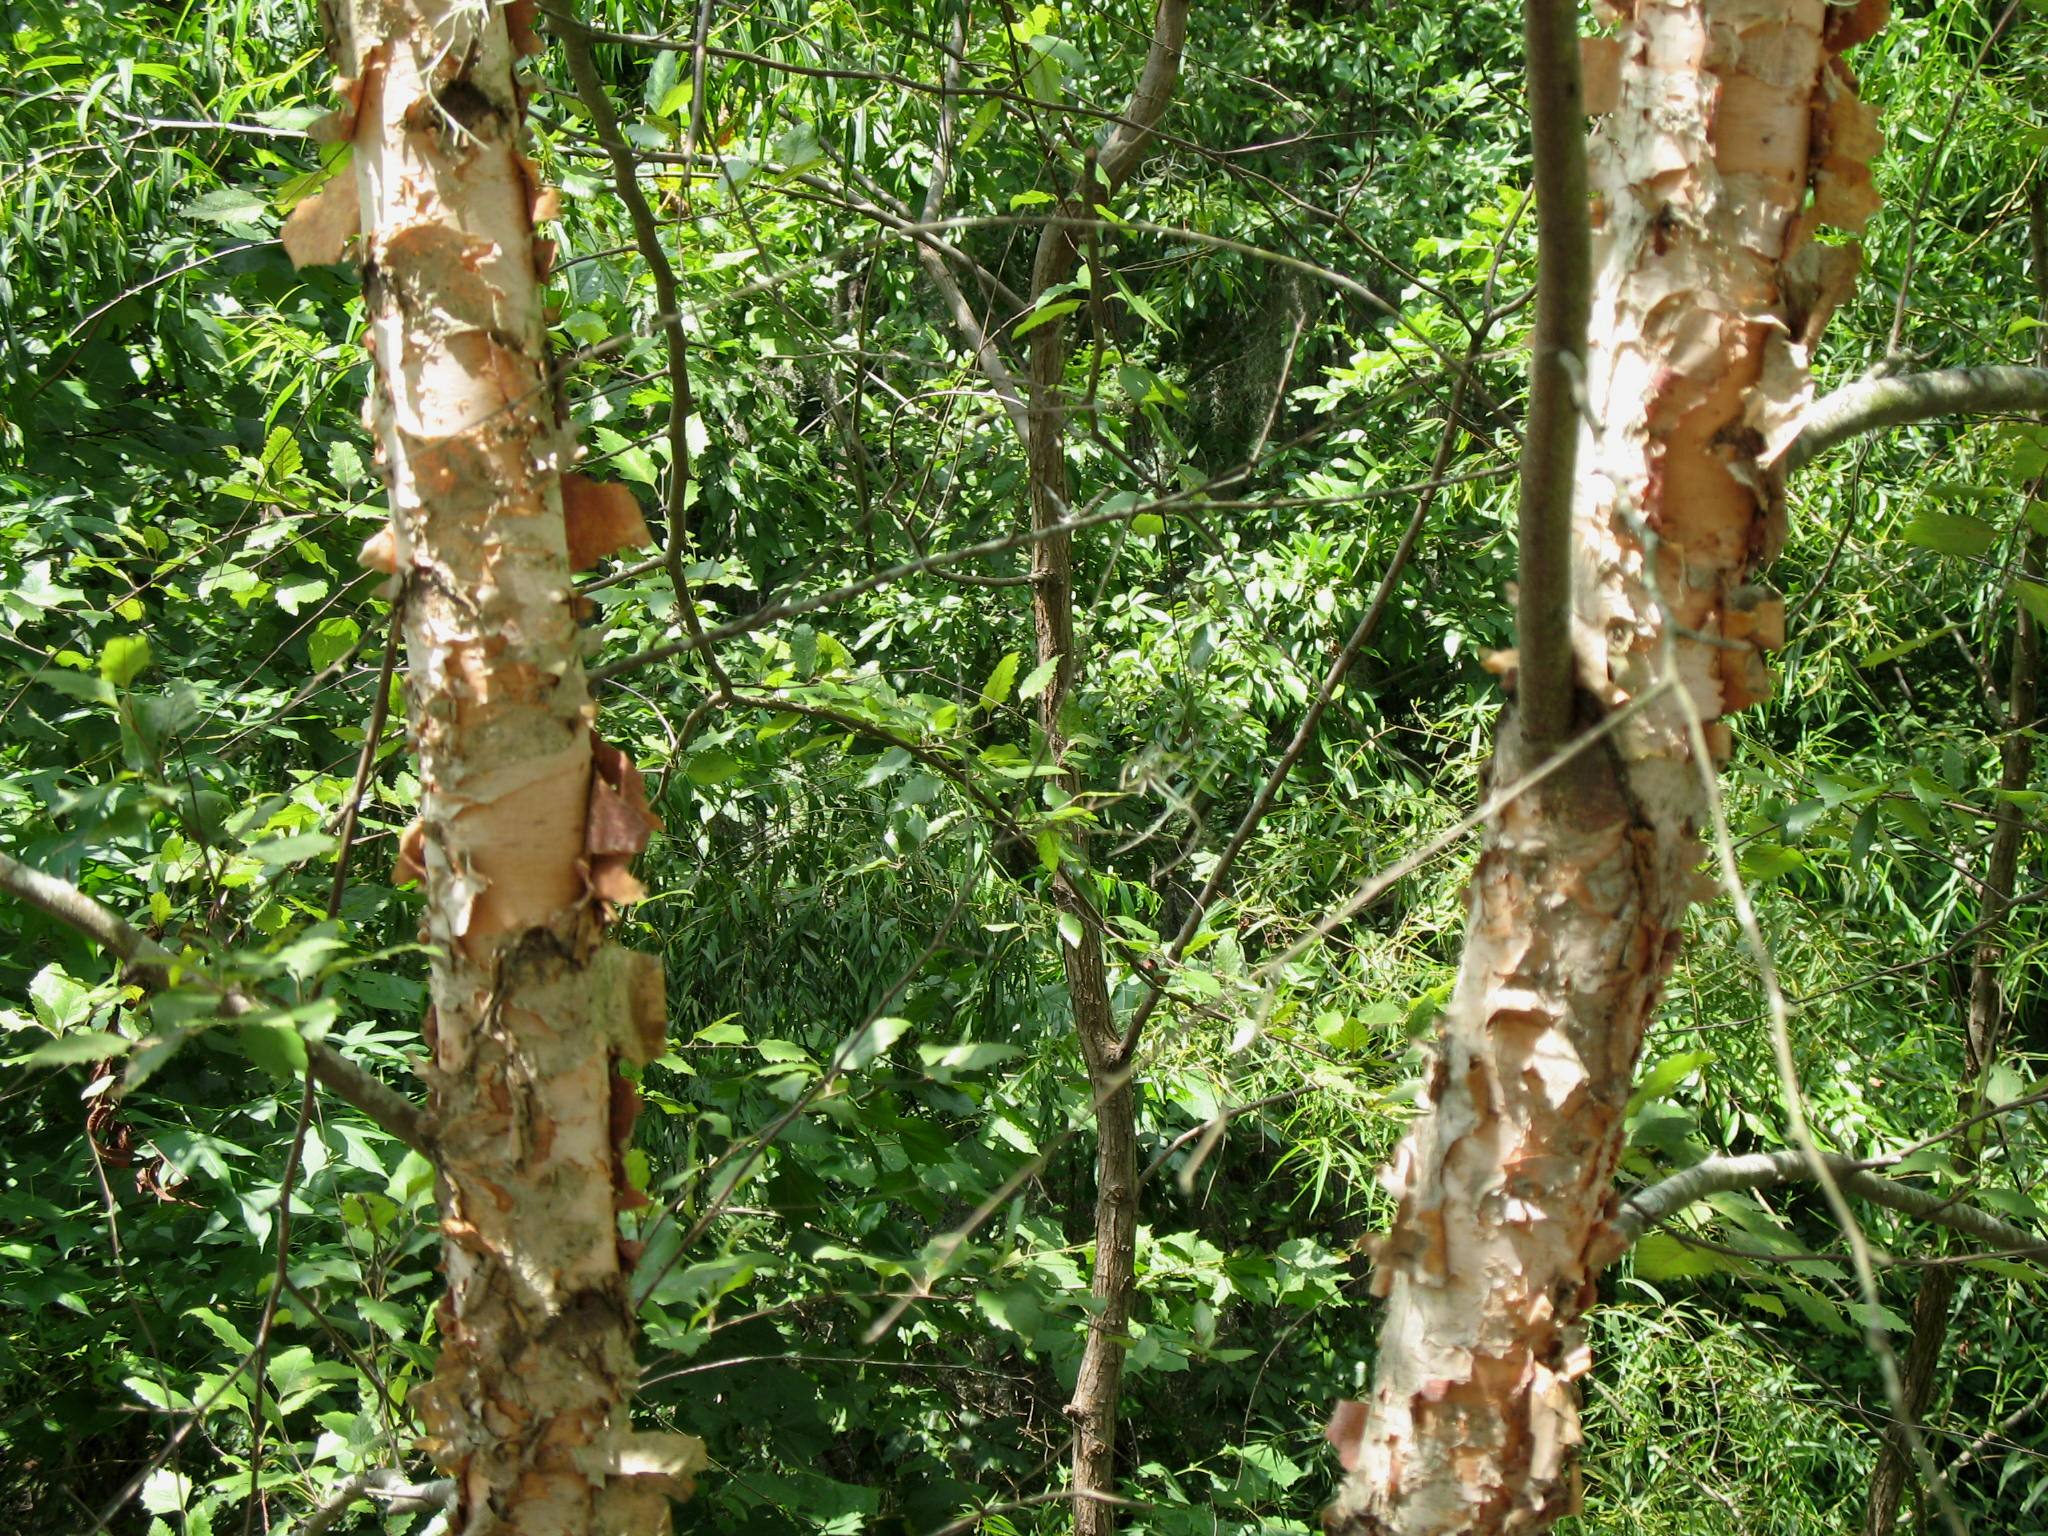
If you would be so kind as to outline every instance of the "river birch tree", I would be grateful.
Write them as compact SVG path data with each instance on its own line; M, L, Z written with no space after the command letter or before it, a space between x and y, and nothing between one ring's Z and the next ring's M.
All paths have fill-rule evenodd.
M377 373L366 411L390 496L391 527L366 547L365 563L392 571L405 626L409 728L422 788L422 815L404 841L399 873L421 881L432 960L428 1129L439 1181L447 1292L438 1312L435 1378L413 1398L431 1451L457 1487L452 1529L554 1536L667 1531L670 1495L686 1492L701 1449L690 1437L634 1433L628 1420L635 1329L618 1210L644 1202L622 1167L638 1097L621 1070L660 1054L664 1031L660 962L606 942L616 907L640 894L627 865L654 827L636 767L594 734L571 569L646 537L630 495L567 474L572 452L545 352L541 295L549 246L534 233L554 202L520 148L525 112L517 56L536 50L530 7L433 0L349 0L325 8L343 103L320 131L349 145L351 163L287 225L286 243L298 263L334 261L354 238Z
M1867 170L1878 132L1841 55L1882 24L1883 1L1643 0L1587 45L1584 104L1600 121L1583 151L1572 0L1541 0L1529 10L1543 286L1524 465L1518 656L1500 659L1516 698L1498 733L1491 783L1496 794L1538 771L1545 777L1496 806L1471 883L1461 977L1443 1018L1427 1104L1386 1177L1400 1209L1376 1253L1375 1289L1387 1300L1370 1400L1340 1409L1330 1431L1350 1476L1327 1522L1350 1536L1428 1536L1541 1529L1574 1506L1578 1381L1592 1365L1582 1323L1601 1269L1621 1252L1611 1190L1635 1063L1693 903L1715 887L1701 873L1715 771L1731 750L1725 717L1766 696L1765 653L1782 642L1782 602L1754 581L1784 540L1786 459L1810 396L1810 349L1859 268L1859 250L1820 235L1860 229L1878 204ZM1545 327L1577 307L1571 289L1590 208L1590 325ZM1570 167L1585 152L1590 201Z

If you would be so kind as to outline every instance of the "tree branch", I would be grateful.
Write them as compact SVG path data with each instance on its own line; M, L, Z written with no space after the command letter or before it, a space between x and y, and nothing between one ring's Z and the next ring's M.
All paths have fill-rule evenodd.
M1591 267L1585 120L1579 49L1577 0L1530 0L1525 9L1527 92L1533 142L1538 251L1538 280L1531 363L1531 394L1521 462L1517 619L1518 710L1522 731L1539 752L1566 738L1574 715L1575 669L1570 636L1572 515L1580 425L1578 404L1590 311Z
M1816 1177L1812 1161L1803 1149L1769 1154L1714 1157L1639 1191L1624 1199L1613 1225L1629 1244L1686 1207L1714 1193L1762 1188ZM1824 1152L1821 1157L1843 1191L1866 1202L1954 1229L2007 1250L2038 1246L2039 1236L1985 1212L1934 1193L1877 1176L1856 1160Z
M335 1487L326 1499L302 1520L291 1536L323 1536L357 1501L374 1500L382 1502L390 1514L445 1509L453 1502L455 1487L453 1479L443 1478L413 1484L403 1474L388 1468L373 1468L357 1472Z
M140 983L154 992L170 985L170 968L178 958L121 917L68 882L34 869L0 852L0 889L76 930L123 962ZM414 1150L432 1156L423 1113L418 1106L324 1042L307 1039L307 1074ZM217 993L224 1016L238 1017L262 1006L239 991L218 987L204 978L193 975L183 979Z
M612 166L614 186L629 215L637 247L652 276L665 344L665 363L671 394L667 431L671 463L664 500L664 565L691 638L702 639L702 626L685 567L689 541L687 504L693 464L687 423L696 412L687 359L688 337L684 328L676 273L660 240L655 216L641 187L634 152L626 142L583 31L576 23L557 17L559 36L573 81ZM731 686L712 647L701 648L700 660L720 688L728 693ZM701 124L703 95L700 74L692 99L692 124ZM708 24L708 11L700 14L700 24Z
M1861 435L1943 416L2048 412L2048 368L2010 365L1963 368L1863 379L1824 396L1809 407L1799 433L1784 456L1788 474L1805 467L1832 448Z

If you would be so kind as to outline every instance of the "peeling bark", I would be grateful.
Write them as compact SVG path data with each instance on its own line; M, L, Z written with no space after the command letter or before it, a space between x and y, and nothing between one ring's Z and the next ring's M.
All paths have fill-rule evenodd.
M1593 97L1612 107L1591 141L1594 283L1570 593L1580 726L1639 698L1644 705L1608 737L1506 808L1488 828L1468 897L1468 934L1458 986L1443 1021L1427 1106L1386 1175L1399 1212L1376 1252L1375 1289L1387 1302L1371 1399L1340 1410L1329 1432L1350 1475L1325 1524L1353 1536L1425 1536L1539 1530L1576 1506L1577 1380L1591 1365L1581 1323L1601 1269L1621 1251L1611 1187L1635 1060L1697 895L1705 803L1685 710L1696 710L1718 757L1730 741L1720 717L1767 695L1763 651L1782 642L1782 604L1749 580L1782 543L1784 456L1810 394L1806 354L1857 269L1854 248L1814 244L1819 224L1858 229L1875 204L1865 163L1877 136L1838 54L1881 23L1881 1L1838 10L1818 0L1641 0L1595 66ZM1513 782L1536 755L1510 718L1500 730L1494 779ZM1644 699L1674 672L1679 687Z
M335 260L354 212L378 383L367 410L394 510L391 537L376 553L406 585L409 726L422 788L421 818L405 852L425 891L424 937L434 945L427 1076L440 1180L445 1278L435 1379L412 1396L434 1458L456 1483L455 1531L652 1536L669 1530L668 1504L702 1463L701 1445L689 1436L637 1434L630 1428L634 1327L616 1212L640 1201L621 1171L637 1100L619 1070L657 1056L664 1040L659 961L604 942L615 905L640 894L627 866L655 826L634 767L595 738L570 581L571 564L646 538L631 499L563 476L572 453L546 366L540 286L548 254L533 227L553 206L519 147L524 114L516 54L533 51L530 2L505 8L459 0L328 0L326 21L345 103L322 130L353 141L353 170L294 216L296 261Z

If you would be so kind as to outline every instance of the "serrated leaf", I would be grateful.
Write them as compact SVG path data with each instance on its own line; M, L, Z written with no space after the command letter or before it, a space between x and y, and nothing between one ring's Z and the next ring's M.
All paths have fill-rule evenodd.
M1033 700L1041 694L1054 678L1059 664L1059 656L1055 655L1034 667L1017 687L1017 697L1023 701Z
M101 678L114 689L126 689L151 663L151 646L147 638L139 635L123 635L110 638L100 654L98 668Z
M100 1031L76 1031L49 1040L23 1056L14 1058L12 1064L24 1067L50 1067L89 1063L127 1054L134 1043L121 1035Z
M94 703L112 703L115 691L105 679L97 676L84 676L74 672L59 670L42 670L32 674L32 681L72 698Z
M261 457L261 462L268 478L275 480L298 474L303 469L303 454L296 437L289 428L278 426L268 434Z

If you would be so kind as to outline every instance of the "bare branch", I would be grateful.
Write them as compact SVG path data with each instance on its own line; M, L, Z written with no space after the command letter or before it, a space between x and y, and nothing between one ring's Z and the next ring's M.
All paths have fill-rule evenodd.
M443 1478L415 1484L393 1469L374 1468L355 1473L334 1488L328 1497L298 1524L291 1536L323 1536L357 1501L374 1500L382 1503L390 1514L446 1509L452 1503L455 1489L453 1479Z
M1789 474L1805 467L1832 448L1861 435L1945 416L2048 412L2048 367L1985 366L1866 378L1818 399L1807 411L1799 434L1787 451L1784 461Z
M1633 1194L1623 1202L1613 1224L1620 1235L1631 1243L1684 1208L1714 1193L1761 1188L1815 1178L1814 1159L1802 1148L1775 1153L1711 1158ZM1861 1161L1823 1152L1819 1156L1842 1191L1868 1203L1951 1228L2006 1250L2039 1245L2039 1235L1944 1196L1872 1174Z
M1538 250L1538 281L1531 364L1531 393L1523 446L1519 520L1518 713L1524 734L1539 753L1562 741L1572 726L1575 670L1570 637L1572 514L1581 420L1575 397L1581 387L1591 299L1591 264L1584 105L1579 52L1577 0L1532 0L1525 8L1527 91L1533 141Z

